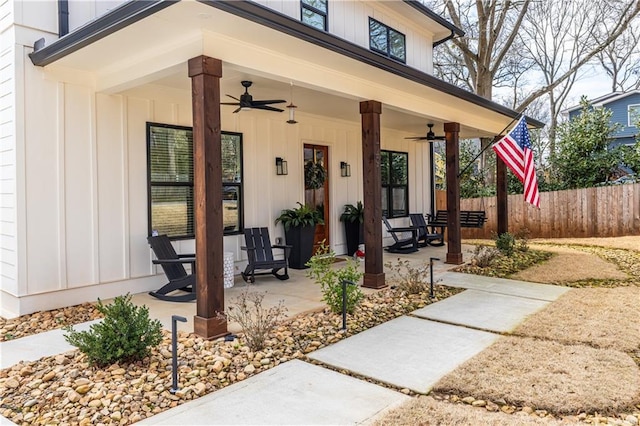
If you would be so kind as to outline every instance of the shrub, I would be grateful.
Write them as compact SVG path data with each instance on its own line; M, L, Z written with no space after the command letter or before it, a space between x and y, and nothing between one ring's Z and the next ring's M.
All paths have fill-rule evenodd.
M495 238L495 244L497 249L504 255L508 257L513 255L516 246L516 242L514 237L510 232L506 232L499 235Z
M262 303L266 293L250 292L245 288L232 303L224 316L229 320L239 323L243 330L248 347L253 351L257 351L263 349L268 338L271 332L281 319L283 319L286 309L282 300L277 305L270 308L265 308Z
M150 354L150 348L158 345L162 340L162 326L160 321L149 319L149 311L146 306L136 307L131 301L131 297L128 293L126 296L119 296L115 298L113 303L109 305L103 305L99 298L97 307L98 311L104 315L102 322L92 325L89 331L76 332L71 326L63 328L69 334L64 335L66 341L75 346L88 357L89 363L102 367L118 362L129 362L141 360Z
M430 283L430 269L429 264L424 264L420 266L414 266L407 260L402 260L398 258L395 264L391 262L388 262L384 265L398 275L398 283L397 288L409 294L419 294L427 290Z
M500 251L493 247L486 246L482 245L477 245L474 250L472 256L471 262L472 266L476 266L481 268L485 268L489 267L494 259L500 255Z
M323 299L327 304L332 312L341 314L342 310L343 289L342 282L346 280L357 284L364 274L358 270L359 262L351 259L346 260L346 266L339 268L333 268L332 266L335 260L335 253L327 246L322 242L316 253L307 264L310 268L306 275L315 280L321 287L323 295ZM358 285L346 285L346 309L348 313L352 313L357 305L362 299L364 295Z

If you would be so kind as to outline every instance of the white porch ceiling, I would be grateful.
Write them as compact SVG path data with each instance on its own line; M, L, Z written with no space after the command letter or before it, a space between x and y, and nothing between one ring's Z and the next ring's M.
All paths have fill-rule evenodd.
M352 121L360 121L359 101L376 100L383 104L382 126L405 131L415 136L425 136L427 123L435 123L434 131L441 135L443 122L460 122L462 137L492 136L498 133L511 121L509 117L458 97L369 65L360 61L198 2L182 1L72 53L47 66L47 70L69 79L77 78L78 71L92 76L98 91L113 93L151 91L160 87L190 96L190 80L187 75L186 62L192 57L206 55L223 60L223 76L221 80L222 99L229 100L225 93L238 97L243 91L240 80L250 80L255 83L249 90L255 99L290 99L290 82L294 82L294 102L301 112Z

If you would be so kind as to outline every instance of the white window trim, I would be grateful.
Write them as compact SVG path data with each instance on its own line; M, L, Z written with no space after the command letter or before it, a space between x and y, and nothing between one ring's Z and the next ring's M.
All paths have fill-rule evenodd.
M632 109L636 109L637 113L636 114L640 119L640 104L631 104L627 106L628 123L627 124L628 127L636 127L636 123L631 122L631 115Z

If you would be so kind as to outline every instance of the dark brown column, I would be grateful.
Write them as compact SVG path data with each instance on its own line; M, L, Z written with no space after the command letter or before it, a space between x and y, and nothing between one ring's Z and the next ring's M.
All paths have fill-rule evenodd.
M463 263L463 258L461 250L460 204L459 167L459 135L460 127L459 123L445 123L444 127L446 143L446 170L447 200L448 219L447 232L447 250L446 263L453 264L459 264Z
M497 155L496 162L496 188L497 210L497 234L499 235L508 232L508 204L507 181L507 171L506 164ZM502 137L496 137L494 141L496 142Z
M383 265L382 229L381 186L381 176L380 165L381 161L380 146L380 125L381 103L376 101L362 101L360 105L362 127L363 177L364 225L365 260L365 271L363 283L364 287L378 289L386 286Z
M194 320L194 333L204 338L211 339L228 334L226 320L218 314L224 313L223 257L223 236L221 146L220 91L219 82L222 75L222 64L220 60L204 56L200 56L188 60L188 72L192 82L193 135L194 155L194 194L195 216L196 258L196 282L197 290L196 313Z

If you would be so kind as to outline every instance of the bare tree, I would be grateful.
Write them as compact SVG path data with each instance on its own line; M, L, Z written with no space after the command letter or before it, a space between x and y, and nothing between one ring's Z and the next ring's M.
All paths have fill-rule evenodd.
M612 92L640 89L640 26L637 22L632 24L615 40L598 54L597 58L601 66L612 80ZM608 26L612 23L604 23Z
M547 83L535 90L520 103L518 109L522 110L539 97L549 93L565 82L567 79L574 78L576 73L585 65L617 39L629 26L632 21L640 12L640 0L632 0L628 2L611 2L607 0L575 0L568 2L557 2L561 5L572 7L577 4L588 11L591 16L599 17L603 20L593 28L584 38L573 40L577 44L587 43L590 47L580 57L575 59L574 63L562 72L555 76L554 80ZM613 23L607 28L602 22ZM613 3L617 7L610 7Z
M553 156L555 151L555 130L560 112L578 76L578 72L573 72L556 85L553 84L578 62L597 48L602 18L586 7L585 0L580 1L560 2L553 0L540 0L531 4L519 34L520 43L523 48L522 52L534 63L543 85L548 86L555 86L547 92L549 113L548 132L550 155ZM522 106L515 104L516 109Z
M504 72L506 62L513 69L514 62L509 63L506 58L517 58L517 52L512 51L532 3L546 3L546 0L432 0L432 8L448 16L454 24L466 31L466 36L452 39L454 48L449 47L450 54L439 52L437 57L449 56L451 60L436 60L436 71L439 76L448 75L449 79L458 76L464 76L464 83L458 82L459 86L470 85L475 93L488 99L492 98L494 86L509 73ZM579 6L593 16L611 24L606 27L600 24L596 24L587 38L573 40L579 44L590 45L570 66L554 74L554 79L547 82L519 100L515 110L523 110L536 99L547 94L570 78L575 78L576 72L612 43L628 28L630 23L640 12L640 0L620 0L616 2L605 0L575 0L551 2L558 8L575 8ZM439 63L447 65L465 66L468 70L455 72L440 70ZM526 61L521 68L517 68L519 73L526 68ZM462 60L453 60L457 54ZM616 3L616 7L611 7L608 3Z

